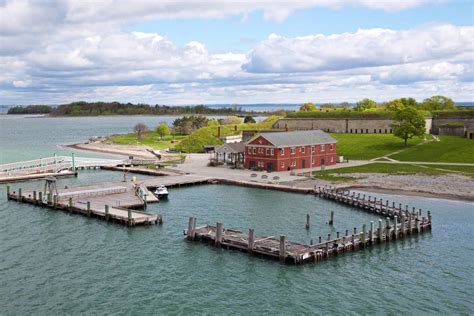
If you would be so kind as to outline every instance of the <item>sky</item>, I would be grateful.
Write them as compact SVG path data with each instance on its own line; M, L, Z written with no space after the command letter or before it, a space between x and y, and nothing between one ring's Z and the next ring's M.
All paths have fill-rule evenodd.
M401 97L413 97L420 101L434 95L445 95L459 102L474 101L474 0L299 0L285 1L255 0L251 1L199 0L0 0L0 104L59 104L77 101L113 101L156 104L249 104L254 103L353 102L366 98L380 102Z

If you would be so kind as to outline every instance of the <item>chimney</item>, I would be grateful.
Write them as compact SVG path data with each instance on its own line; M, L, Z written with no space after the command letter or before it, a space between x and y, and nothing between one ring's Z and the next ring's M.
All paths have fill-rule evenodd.
M217 137L220 138L221 136L221 126L218 126L217 133Z

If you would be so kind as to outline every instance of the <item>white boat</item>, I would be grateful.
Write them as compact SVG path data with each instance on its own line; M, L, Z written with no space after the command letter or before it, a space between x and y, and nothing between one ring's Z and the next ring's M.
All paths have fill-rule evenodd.
M167 198L168 196L168 192L167 188L163 185L161 185L154 191L154 195L158 197L159 199L163 198Z

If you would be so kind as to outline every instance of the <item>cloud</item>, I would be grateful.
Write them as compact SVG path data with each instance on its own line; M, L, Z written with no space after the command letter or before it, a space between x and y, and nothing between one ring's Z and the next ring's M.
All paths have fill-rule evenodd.
M155 18L221 17L261 10L265 19L281 20L296 10L312 6L345 7L362 6L374 9L399 10L424 4L428 1L347 1L331 0L282 2L258 0L253 2L197 1L150 2L136 1L133 6L121 0L107 0L95 2L93 7L86 1L0 1L0 99L2 103L58 103L79 100L95 100L181 104L192 103L258 102L353 101L366 97L381 99L405 95L422 98L434 93L467 99L472 98L473 84L473 28L449 25L432 25L400 31L385 29L362 29L357 32L289 38L273 34L263 41L255 43L253 48L245 54L226 51L217 53L209 50L205 43L193 41L181 46L159 33L127 32L121 29L122 24L140 17Z
M413 63L452 57L464 53L473 53L472 42L474 35L474 27L459 27L451 25L429 25L421 28L399 31L384 29L375 29L359 30L354 33L345 33L325 36L320 34L302 37L288 38L272 34L249 53L249 62L242 66L246 71L258 73L281 73L327 71L334 71L354 68L373 67Z

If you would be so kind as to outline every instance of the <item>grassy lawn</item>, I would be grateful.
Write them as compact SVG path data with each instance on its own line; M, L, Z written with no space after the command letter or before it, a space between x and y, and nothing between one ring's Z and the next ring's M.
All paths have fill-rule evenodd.
M406 161L415 161L438 162L470 163L474 163L474 141L464 138L456 136L440 136L440 142L433 141L417 147L409 149L405 151L389 157L397 160Z
M330 135L337 139L337 151L338 155L343 155L344 159L355 160L367 160L386 155L401 149L406 148L402 140L390 134L342 134L334 133ZM414 138L408 141L408 147L411 147L422 142L422 138Z
M345 182L357 179L346 174L359 173L363 174L366 173L376 173L405 175L416 174L429 174L433 175L446 174L462 174L474 177L474 166L458 166L436 165L421 165L399 164L377 163L373 163L365 165L321 171L317 171L313 173L315 178L324 180L335 181L341 181Z
M110 136L109 138L114 144L135 145L144 145L149 146L155 149L160 150L174 147L178 143L172 144L173 136L165 136L162 141L160 137L157 133L149 131L145 134L141 140L137 140L136 134L132 133L128 134ZM186 136L177 135L174 139L178 142Z

